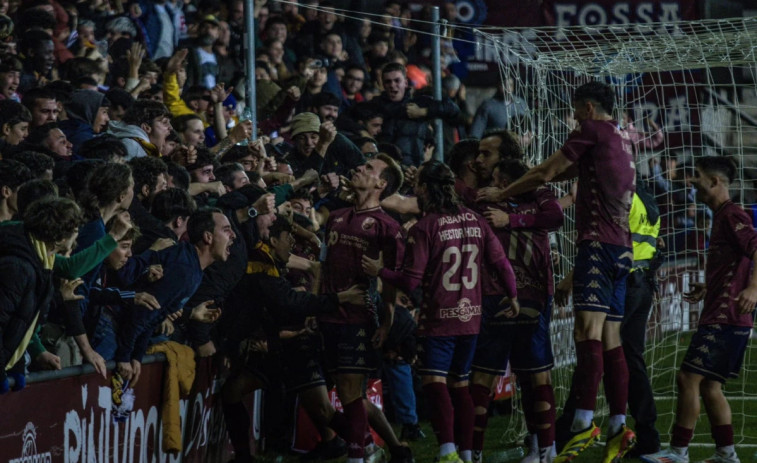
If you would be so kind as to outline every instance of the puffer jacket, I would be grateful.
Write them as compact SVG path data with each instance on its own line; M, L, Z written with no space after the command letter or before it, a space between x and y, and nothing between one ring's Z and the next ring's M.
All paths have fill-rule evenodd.
M44 324L53 295L52 270L45 270L22 223L0 227L0 274L5 275L0 280L0 382L5 379L7 363L16 351L38 314L37 324Z

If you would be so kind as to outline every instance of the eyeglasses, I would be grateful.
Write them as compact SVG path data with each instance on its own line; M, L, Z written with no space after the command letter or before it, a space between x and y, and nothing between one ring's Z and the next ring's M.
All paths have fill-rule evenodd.
M362 154L367 158L372 158L378 155L380 153L376 152L367 152Z
M346 78L352 80L359 82L363 82L364 80L364 78L354 77L356 76L351 75L347 75Z

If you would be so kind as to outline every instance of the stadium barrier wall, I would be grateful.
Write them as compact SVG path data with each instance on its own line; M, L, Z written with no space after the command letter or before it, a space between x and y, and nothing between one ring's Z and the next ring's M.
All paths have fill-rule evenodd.
M665 264L657 272L659 292L648 325L647 340L658 340L671 331L677 332L696 330L702 303L690 304L683 301L683 294L689 291L690 284L696 282L704 282L704 269L697 259L691 258L687 259L681 259Z
M161 409L164 372L167 368L164 355L147 357L135 391L135 402L133 410L124 423L114 423L111 415L112 393L110 382L92 372L91 367L74 367L54 372L33 373L27 376L29 384L22 390L0 396L0 461L12 463L164 463L195 462L224 463L231 458L231 447L227 438L220 398L221 377L210 358L198 359L195 382L189 395L180 401L180 411L183 449L180 454L172 455L162 451L163 431ZM251 438L251 445L254 450L254 434L260 429L255 425ZM252 395L246 403L251 411Z

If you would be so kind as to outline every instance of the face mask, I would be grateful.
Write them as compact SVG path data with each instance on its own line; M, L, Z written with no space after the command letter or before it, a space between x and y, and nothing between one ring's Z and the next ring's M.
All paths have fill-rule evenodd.
M216 40L211 34L206 34L200 37L200 42L202 46L209 46L214 44Z

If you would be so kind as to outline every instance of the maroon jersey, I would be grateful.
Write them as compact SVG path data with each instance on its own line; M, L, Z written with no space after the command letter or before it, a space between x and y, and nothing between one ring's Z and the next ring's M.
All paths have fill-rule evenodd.
M427 214L410 229L402 273L408 279L422 285L423 299L418 334L422 336L449 336L477 334L480 328L482 294L480 278L484 261L491 263L500 272L508 287L506 294L515 295L514 276L501 245L484 218L462 206L458 214Z
M576 205L576 225L578 233L577 243L586 240L597 241L607 244L632 247L629 225L629 214L635 188L635 168L632 152L632 145L627 133L620 130L616 121L585 120L580 127L571 133L561 150L568 159L577 164L578 170L578 191Z
M401 264L404 252L404 236L398 222L378 207L371 209L358 211L353 208L342 209L331 213L326 225L327 253L323 268L323 293L337 293L357 284L371 285L371 278L363 272L361 262L362 256L366 255L373 259L377 259L382 251L385 268L396 269ZM333 323L354 324L365 324L370 322L374 315L364 308L345 304L342 308L346 315L337 313L321 316L320 320Z
M752 269L751 257L757 249L757 232L753 229L751 218L742 208L729 200L714 213L712 229L705 270L705 277L707 289L699 325L723 324L746 327L753 327L753 314L740 314L736 299L740 292L748 286Z
M561 226L563 222L564 215L555 195L549 188L539 188L522 202L514 203L522 198L518 197L507 202L489 206L499 209L509 214L510 226L503 228L494 228L495 233L500 241L513 268L516 277L519 300L539 302L541 307L546 308L548 297L554 295L554 287L549 238L549 232ZM485 294L493 295L504 294L504 288L496 278L492 278L492 287L484 288Z

